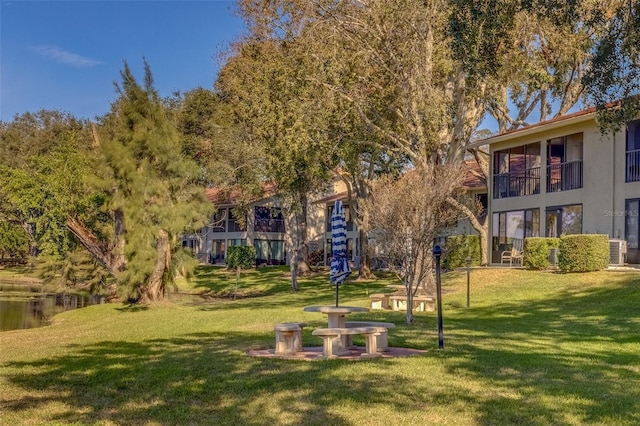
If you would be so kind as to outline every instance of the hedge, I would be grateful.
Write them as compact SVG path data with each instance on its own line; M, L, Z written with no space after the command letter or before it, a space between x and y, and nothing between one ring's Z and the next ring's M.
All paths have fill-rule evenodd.
M449 236L446 240L442 264L445 269L452 269L466 266L466 260L467 256L470 256L472 260L471 264L478 267L481 263L481 253L480 240L478 235L456 235L454 236Z
M558 261L558 266L562 272L585 272L601 270L608 267L610 254L609 239L609 235L593 234L578 234L574 235L568 235L560 237L560 243Z
M546 269L550 266L549 257L551 248L559 248L560 244L560 238L528 237L524 239L524 255L523 266L530 270L542 270Z

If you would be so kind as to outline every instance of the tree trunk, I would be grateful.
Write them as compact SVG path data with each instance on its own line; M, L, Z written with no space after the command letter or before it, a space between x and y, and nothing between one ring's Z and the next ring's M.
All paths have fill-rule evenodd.
M87 251L114 276L125 268L124 252L116 253L109 247L101 241L88 229L75 218L69 216L66 223L67 228Z
M481 246L481 264L484 266L488 265L488 248L487 244L488 240L488 219L485 220L484 224L481 224L475 214L467 207L458 201L451 197L446 200L450 204L464 215L469 221L472 227L478 232Z
M35 239L34 232L32 224L25 221L20 221L19 223L22 229L24 230L28 237L29 253L30 256L35 257L37 256L39 251Z
M293 212L291 208L285 208L286 228L285 241L289 254L289 261L291 276L291 285L294 292L298 291L298 285L297 280L300 251L299 238L299 229L298 222L299 216Z
M293 292L297 292L299 289L297 279L297 275L298 267L297 263L293 258L290 263L291 282L292 290Z
M413 313L413 288L412 290L413 285L408 275L406 275L404 279L405 279L406 301L406 321L407 325L412 325L414 320Z
M169 267L171 256L171 251L169 243L168 233L164 230L160 230L158 236L156 249L157 253L157 257L156 264L146 283L141 285L138 290L140 302L145 303L153 302L162 299L164 296L166 273Z
M235 289L234 293L233 300L236 300L238 290L240 274L240 266L237 266L236 269L236 278Z
M120 209L116 209L114 213L114 231L115 237L114 248L112 251L112 256L118 258L120 263L117 265L118 271L122 271L126 266L126 259L124 254L125 242L124 210Z
M476 227L472 222L472 225L479 235L480 244L481 248L481 265L485 266L489 265L489 259L488 250L489 252L488 243L488 218L483 225L478 223L479 227Z
M297 219L298 227L297 238L299 239L298 247L299 245L297 264L297 273L303 276L311 274L311 270L308 259L309 258L308 229L308 225L307 221L308 215L308 196L306 193L301 195L301 213L299 214Z
M359 229L360 255L360 261L358 279L366 280L375 279L375 277L371 270L370 264L369 245L368 237L367 232L363 229Z

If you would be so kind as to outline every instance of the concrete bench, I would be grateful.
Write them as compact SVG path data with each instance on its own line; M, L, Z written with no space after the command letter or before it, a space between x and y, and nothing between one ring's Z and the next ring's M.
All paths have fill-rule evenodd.
M416 311L435 311L435 306L434 299L429 296L423 296L417 295L413 297L413 309ZM393 295L388 297L391 303L391 310L397 311L406 310L407 306L407 295Z
M382 327L386 330L377 336L377 345L378 351L383 352L388 351L388 328L394 328L396 324L384 322L349 321L345 323L345 327L349 328L366 327ZM348 335L346 339L347 347L353 346L353 335Z
M387 294L373 294L369 296L371 300L371 309L388 309L389 307L389 295Z
M321 337L323 340L323 358L326 359L336 358L338 356L333 353L333 341L346 335L351 335L358 334L363 335L366 339L366 353L361 356L364 358L372 358L381 356L377 348L377 336L387 330L385 327L355 327L351 328L321 328L314 330L312 334Z
M302 347L302 329L308 324L299 322L291 322L287 323L282 323L275 325L276 344L275 353L278 355L292 355L303 350Z
M413 305L415 310L423 312L425 311L430 312L435 311L435 301L434 297L417 295L413 299Z
M391 307L392 310L397 311L406 310L406 302L407 298L406 295L391 295L393 296L389 296L389 300Z

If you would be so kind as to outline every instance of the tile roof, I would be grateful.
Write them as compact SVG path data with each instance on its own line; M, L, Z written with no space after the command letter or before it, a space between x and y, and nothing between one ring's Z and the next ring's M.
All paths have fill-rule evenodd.
M465 175L462 186L466 189L477 189L486 188L486 184L479 178L477 174L482 174L479 166L476 160L468 160L464 162L467 169Z
M236 186L226 186L222 187L216 187L208 188L205 193L205 197L214 204L223 205L232 205L238 203L242 194L241 189ZM276 185L273 183L263 183L263 193L261 197L257 197L252 201L256 201L273 196L276 192Z

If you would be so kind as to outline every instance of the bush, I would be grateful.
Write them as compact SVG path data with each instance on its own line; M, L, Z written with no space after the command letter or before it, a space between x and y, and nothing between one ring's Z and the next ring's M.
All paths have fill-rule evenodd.
M231 246L227 248L227 252L226 261L228 269L249 269L255 266L256 258L256 251L254 246Z
M558 266L562 272L585 272L601 270L607 268L609 261L609 236L596 234L579 234L577 235L567 235L560 238L560 249L558 259Z
M472 260L471 264L478 267L481 263L481 249L479 236L475 235L455 235L447 238L444 251L442 266L447 269L452 269L466 266L466 260L467 256L470 256Z
M319 264L324 262L324 250L315 250L309 254L309 263L311 266L315 266Z
M255 267L256 259L256 250L254 246L230 246L227 250L226 260L228 269L236 269L236 278L235 289L233 297L235 301L237 295L240 277L240 269L249 269Z
M542 270L546 269L550 266L549 257L551 248L559 248L560 244L560 238L531 237L524 238L524 258L523 263L524 267L530 270Z

